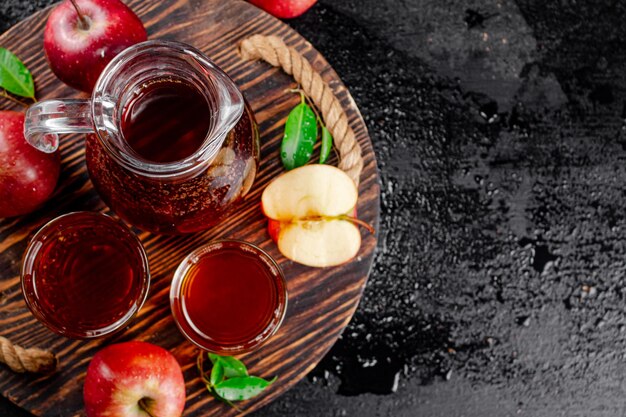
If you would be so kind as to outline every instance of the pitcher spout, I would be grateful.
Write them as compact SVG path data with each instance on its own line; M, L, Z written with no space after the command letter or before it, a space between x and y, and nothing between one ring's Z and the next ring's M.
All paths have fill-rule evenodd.
M205 143L208 146L202 151L213 157L219 151L228 133L232 130L243 115L245 104L242 94L237 86L228 75L211 63L213 71L207 71L207 84L208 90L206 95L210 107L214 110L212 119Z
M244 100L240 91L234 82L224 73L220 70L214 74L216 82L218 86L217 91L219 95L218 120L215 131L221 133L230 131L240 119L244 110Z

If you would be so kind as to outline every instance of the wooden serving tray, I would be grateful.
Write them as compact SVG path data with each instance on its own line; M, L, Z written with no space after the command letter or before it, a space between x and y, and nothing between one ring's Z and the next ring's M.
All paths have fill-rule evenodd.
M364 123L349 93L328 63L309 43L287 25L245 2L237 0L132 0L127 2L143 21L151 39L159 38L186 42L202 50L227 72L241 88L255 112L261 134L262 149L260 170L253 188L243 204L229 219L208 232L180 237L158 236L136 230L148 253L152 278L148 300L130 326L116 335L93 341L76 341L55 335L34 319L22 298L19 275L21 258L30 237L43 224L56 216L76 210L108 211L89 182L84 162L83 138L79 136L66 137L62 145L62 173L56 193L39 211L26 216L0 221L0 335L26 347L38 347L53 350L60 359L59 371L51 377L16 374L0 364L0 393L37 416L83 416L82 386L87 365L94 354L106 344L136 339L151 342L169 349L183 367L187 393L186 416L219 416L237 415L235 411L213 400L199 379L195 365L198 350L179 333L170 314L169 288L173 272L180 261L194 248L217 238L237 238L255 243L268 252L281 264L288 282L289 304L285 321L277 334L258 351L242 357L253 374L265 377L279 376L272 387L255 399L239 404L244 413L253 411L272 401L299 381L328 351L352 317L360 298L371 267L376 243L376 237L363 232L363 243L358 257L352 262L337 268L317 269L305 267L286 260L269 238L259 202L262 191L271 179L283 172L279 156L279 146L287 113L300 101L298 95L284 93L285 88L294 88L295 84L289 76L265 63L243 61L236 50L239 41L253 34L271 34L279 36L303 53L340 97L361 145L365 164L361 178L358 217L377 227L379 212L379 178L372 146ZM80 94L63 84L49 71L43 52L42 35L50 7L21 22L0 36L0 45L9 49L21 58L34 74L38 99L76 97ZM7 100L0 99L0 109L19 109Z

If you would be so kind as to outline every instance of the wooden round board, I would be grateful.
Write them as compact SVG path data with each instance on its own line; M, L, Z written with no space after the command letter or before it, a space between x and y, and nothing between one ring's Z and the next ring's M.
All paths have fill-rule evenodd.
M62 173L56 193L40 210L29 215L0 222L0 335L25 347L39 347L55 351L60 361L58 373L48 377L12 373L6 366L0 365L0 393L37 416L83 416L82 386L87 365L95 353L105 345L135 339L151 342L169 349L183 367L187 392L186 416L237 415L236 411L213 400L199 379L195 364L198 350L182 337L172 320L169 304L169 288L173 272L177 265L192 249L217 238L239 238L255 243L275 257L283 269L288 282L289 304L286 318L278 333L259 350L242 358L253 374L270 378L277 374L278 380L265 392L255 399L239 404L244 413L253 411L272 401L295 384L311 370L331 347L351 318L358 304L372 264L377 238L364 231L361 252L352 262L337 268L313 269L286 260L269 238L259 203L262 189L283 170L278 156L284 123L289 111L298 103L299 97L283 90L296 87L291 77L265 63L243 61L236 50L240 40L257 33L277 35L303 53L330 84L340 98L362 147L365 166L361 178L358 216L377 228L379 212L379 179L373 149L364 123L349 93L325 59L304 39L285 24L245 2L236 0L165 0L161 1L133 0L127 3L142 18L151 39L159 38L186 42L204 51L236 81L251 104L259 124L262 146L260 171L252 190L241 207L226 221L205 233L178 237L158 236L136 230L148 252L152 279L148 301L127 329L113 336L93 341L76 341L55 335L34 319L22 299L19 275L21 258L30 237L44 223L61 214L79 210L108 211L89 182L84 163L83 137L67 136L62 146ZM63 84L49 71L42 48L42 33L50 9L46 9L21 22L0 36L0 46L7 48L19 56L34 74L38 99L69 97L80 95ZM0 109L20 109L5 99L0 99Z

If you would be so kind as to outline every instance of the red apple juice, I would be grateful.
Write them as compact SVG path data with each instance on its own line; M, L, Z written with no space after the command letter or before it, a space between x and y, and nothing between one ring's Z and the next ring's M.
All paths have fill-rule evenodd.
M238 353L250 350L273 334L282 320L286 307L287 297L284 280L278 267L269 256L254 246L239 241L222 241L208 245L193 253L180 265L172 284L172 311L180 329L190 340L199 346L217 353Z
M165 163L182 160L196 152L201 146L205 140L210 127L212 113L207 100L199 89L183 80L164 77L156 80L152 80L136 90L126 101L122 110L121 125L122 132L125 140L138 155L147 161Z
M24 257L22 272L22 287L28 305L36 317L52 330L68 337L83 338L103 335L120 328L141 306L147 293L149 282L147 259L139 241L126 226L100 213L78 212L62 216L45 225L33 238Z

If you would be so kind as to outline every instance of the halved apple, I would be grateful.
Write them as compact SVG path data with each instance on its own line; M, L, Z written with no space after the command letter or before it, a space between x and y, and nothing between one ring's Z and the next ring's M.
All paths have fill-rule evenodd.
M358 194L357 188L353 181L340 169L326 165L308 165L290 171L276 178L264 191L262 197L262 210L268 218L268 231L272 239L276 242L281 253L288 258L296 262L315 267L326 267L340 265L352 259L358 252L361 242L361 236L357 224L362 224L355 217Z

